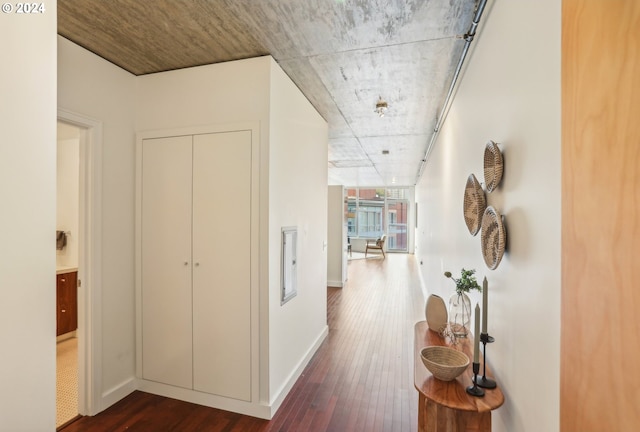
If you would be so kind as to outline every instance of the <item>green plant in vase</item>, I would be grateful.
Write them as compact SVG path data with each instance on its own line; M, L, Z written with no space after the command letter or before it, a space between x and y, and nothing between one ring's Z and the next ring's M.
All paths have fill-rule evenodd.
M454 278L451 272L445 272L444 275L453 280L456 286L456 293L451 296L449 300L449 324L451 331L455 337L467 337L470 323L471 313L471 303L467 293L474 289L481 292L482 288L478 283L474 275L475 269L467 270L462 268L460 278Z

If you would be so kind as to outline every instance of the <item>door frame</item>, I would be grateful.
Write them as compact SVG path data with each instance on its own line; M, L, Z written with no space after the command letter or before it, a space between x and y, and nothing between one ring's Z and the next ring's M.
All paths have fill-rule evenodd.
M95 415L102 410L101 402L102 382L101 372L102 368L102 330L101 307L102 255L101 251L102 235L102 122L98 120L58 107L57 120L79 128L80 132L79 221L78 279L82 282L78 292L78 410L81 415Z

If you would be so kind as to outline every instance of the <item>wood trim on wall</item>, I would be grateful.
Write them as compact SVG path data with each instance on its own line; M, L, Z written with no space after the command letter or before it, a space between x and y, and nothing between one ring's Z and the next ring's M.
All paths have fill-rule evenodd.
M636 37L640 16L640 2L617 0L608 1L564 0L562 8L562 269L560 431L628 431L637 429L640 422L640 290L640 140L640 46Z

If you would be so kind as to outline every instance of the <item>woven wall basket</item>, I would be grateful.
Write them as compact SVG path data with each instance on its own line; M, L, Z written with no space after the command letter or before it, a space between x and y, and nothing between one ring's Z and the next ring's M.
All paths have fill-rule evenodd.
M488 193L490 193L497 188L502 178L503 172L503 159L502 154L496 143L490 140L486 145L484 155L484 172L485 186Z
M488 206L485 211L482 219L481 240L481 247L484 260L488 268L492 270L497 268L505 252L506 238L506 232L501 216L492 206Z
M479 232L481 225L482 217L486 208L486 197L481 185L476 178L474 174L470 174L466 183L464 194L463 209L464 219L467 227L471 235L475 236Z

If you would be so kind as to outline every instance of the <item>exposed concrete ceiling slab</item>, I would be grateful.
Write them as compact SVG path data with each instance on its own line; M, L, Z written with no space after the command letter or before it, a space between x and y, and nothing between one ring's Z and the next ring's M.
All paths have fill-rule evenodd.
M332 144L329 148L328 160L335 163L340 162L357 161L364 160L369 161L368 166L372 165L364 149L357 138L353 137L349 137L345 138L339 138L331 140ZM357 166L363 166L362 164Z
M410 185L414 184L463 47L462 35L469 29L478 0L170 0L58 0L58 31L61 35L134 74L139 75L271 54L329 124L329 183L356 186ZM380 96L388 103L387 113L381 118L373 111ZM391 152L383 158L379 152L386 147Z
M313 57L311 62L317 74L323 81L324 86L333 97L337 107L356 136L383 136L421 133L433 127L450 81L450 63L456 47L462 48L462 41L448 40L415 43ZM373 111L380 96L388 103L389 107L385 117L379 119ZM436 86L431 83L443 83Z
M379 186L384 185L382 178L375 167L348 167L346 168L330 169L328 174L329 184L355 186Z
M297 78L295 80L297 86L301 89L305 89L304 93L312 104L329 124L329 138L336 138L353 136L353 134L338 108L334 99L325 86L317 72L310 62L308 58L302 58L280 61L279 64L288 76Z

